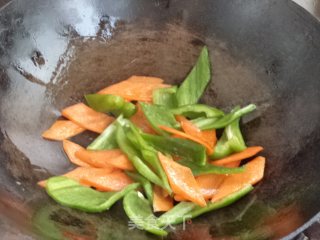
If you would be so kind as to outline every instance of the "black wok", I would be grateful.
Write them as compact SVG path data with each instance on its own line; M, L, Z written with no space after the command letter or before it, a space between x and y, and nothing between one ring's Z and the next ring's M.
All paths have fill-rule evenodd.
M128 221L122 209L121 203L117 203L110 211L97 215L81 213L59 206L46 196L43 190L36 186L36 182L52 175L61 174L73 168L61 150L61 143L41 140L41 133L51 125L63 107L83 100L83 94L94 92L110 84L127 78L132 75L150 75L164 78L167 82L177 84L182 81L194 63L201 48L205 44L209 46L213 71L212 82L201 101L227 110L238 104L256 103L259 110L243 119L243 131L249 145L258 144L264 146L267 159L266 177L251 194L230 207L207 214L171 231L167 239L278 239L286 236L290 240L315 221L320 208L320 154L319 150L320 138L320 24L302 9L290 1L268 0L213 0L138 0L98 1L72 0L66 1L28 0L13 1L0 11L0 225L1 239L153 239L157 237L139 230L129 230ZM94 138L94 134L86 133L73 139L84 145Z

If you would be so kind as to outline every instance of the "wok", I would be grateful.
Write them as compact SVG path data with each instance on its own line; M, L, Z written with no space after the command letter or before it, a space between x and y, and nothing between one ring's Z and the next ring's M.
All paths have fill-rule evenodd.
M180 83L194 64L201 48L205 44L209 47L213 72L212 81L201 101L228 110L238 104L256 103L259 110L243 119L243 131L249 145L264 145L267 159L266 177L251 194L230 207L207 214L170 230L169 239L279 239L284 237L290 240L314 222L320 209L319 201L320 195L320 120L320 24L304 10L290 1L266 0L228 0L171 0L120 0L116 1L106 0L74 0L64 1L32 0L26 1L19 0L11 2L0 10L0 166L0 221L1 239L153 239L157 237L136 229L130 230L120 202L109 211L101 214L86 214L60 206L47 197L43 190L36 186L36 182L52 175L61 174L73 168L62 152L60 142L43 141L40 134L55 121L63 107L83 100L83 94L95 92L108 85L127 78L133 74L157 76L172 84ZM86 132L73 140L85 145L97 135Z

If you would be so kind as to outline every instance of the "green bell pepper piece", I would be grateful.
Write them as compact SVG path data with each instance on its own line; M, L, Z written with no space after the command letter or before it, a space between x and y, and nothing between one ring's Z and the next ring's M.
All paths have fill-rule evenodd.
M210 157L210 158L215 159L220 159L229 155L234 152L238 152L242 151L246 149L246 145L244 141L241 133L239 124L240 120L239 118L238 118L226 127L221 138L218 141L214 150L214 152Z
M185 216L193 210L197 205L191 202L185 202L183 201L174 206L174 207L165 213L161 215L158 219L158 226L163 227L170 224L174 223L177 220L175 219L179 219L184 216Z
M126 213L130 220L134 223L140 228L145 230L156 235L162 236L166 236L167 232L159 227L157 224L157 219L153 214L150 204L147 199L145 199L141 193L136 191L132 191L126 195L123 200L123 203L124 209Z
M213 159L220 159L225 157L233 153L234 152L230 145L229 146L228 139L225 132L224 132L219 140L218 140L216 145L214 149L214 153L210 155L210 158Z
M148 134L141 134L144 139L156 149L162 152L167 153L171 155L179 156L183 158L194 162L199 165L206 165L206 150L204 146L189 140L182 139L164 136L159 136Z
M125 117L127 118L131 116L136 112L136 108L134 104L127 102L121 97L116 95L106 94L89 94L84 96L89 106L93 109L100 112L109 112L117 116L121 114Z
M181 106L190 104L194 104L198 102L211 78L210 61L207 47L203 47L197 62L177 91L176 95L178 106Z
M136 189L140 184L136 183L129 185L122 190L118 192L101 192L91 189L93 188L82 186L78 182L63 176L59 176L57 177L53 177L48 180L46 186L46 190L49 196L62 205L81 210L87 212L101 212L109 209L114 203L120 199L126 194L132 190Z
M186 160L180 160L179 163L180 164L190 168L194 176L197 176L207 174L231 174L240 173L244 172L245 168L246 167L230 168L218 166L217 166L210 164L209 163L203 166L200 166L190 161Z
M152 149L153 150L146 149L145 150L141 150L142 155L145 160L149 163L160 177L162 181L162 186L170 195L172 194L172 190L169 184L167 176L158 158L158 156L156 150Z
M127 132L127 137L136 148L137 149L139 149L141 154L143 158L152 168L161 179L163 184L164 189L168 191L169 195L170 193L171 195L172 191L169 184L167 176L159 160L157 155L157 151L149 144L145 141L141 135L142 132L132 123L128 123L129 127L129 129Z
M211 118L197 119L194 121L192 121L196 126L202 130L214 129L218 129L223 128L230 124L235 120L243 116L244 115L249 113L256 109L256 105L252 104L251 104L243 108L239 109L238 109L220 118Z
M94 141L87 146L87 149L90 150L105 150L114 149L118 147L116 140L116 127L117 129L116 121L115 121L106 128ZM123 118L121 114L118 118L118 119Z
M227 126L224 131L225 131L228 141L229 146L230 146L233 151L238 152L245 150L247 148L241 132L240 127L240 118L238 118Z
M230 205L246 195L253 190L253 186L249 185L236 192L231 194L224 198L216 202L211 202L207 203L207 206L203 207L201 207L193 203L194 207L193 209L190 205L185 206L192 209L189 212L185 211L183 211L183 206L180 206L178 210L175 210L175 207L178 207L180 203L160 217L159 226L163 227L164 226L173 225L181 223L188 219L191 219L208 212L222 208ZM183 214L179 214L180 210ZM166 214L167 217L163 216ZM173 213L170 212L173 211Z
M176 96L175 94L177 90L177 86L173 86L168 88L163 88L155 89L153 92L153 104L165 106L167 108L173 108L177 106Z
M175 115L182 115L192 119L203 117L211 118L215 118L224 116L224 112L216 108L212 107L202 104L192 104L188 105L182 106L178 108L170 109L171 110L169 111Z
M123 130L124 127L120 125L117 126L116 136L117 142L120 148L127 156L132 163L136 170L143 176L151 182L157 185L162 186L163 186L161 179L149 168L149 166L144 163L141 159L138 152L136 150L131 144L127 138L125 133Z
M138 173L134 173L129 171L126 171L126 174L132 179L137 182L139 182L142 186L146 195L146 196L150 203L151 205L153 202L153 191L152 184L145 178L139 174Z
M180 126L178 122L176 120L173 114L166 109L165 107L161 106L148 104L140 102L140 104L144 113L144 114L151 125L156 132L161 133L166 133L157 126L167 126L173 128L179 128Z
M198 216L204 213L218 209L228 206L235 202L246 195L254 189L252 185L248 185L240 190L227 196L224 198L216 202L212 202L208 203L206 207L201 207L197 205L190 213L191 217L193 218Z

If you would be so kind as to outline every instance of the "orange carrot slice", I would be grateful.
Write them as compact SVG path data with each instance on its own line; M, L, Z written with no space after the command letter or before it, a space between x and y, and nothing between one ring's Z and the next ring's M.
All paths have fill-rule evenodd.
M90 167L91 165L81 160L75 156L75 154L78 150L83 149L84 149L83 147L79 145L68 140L63 140L63 148L70 161L76 165L83 167Z
M56 140L60 141L66 139L67 139L81 133L81 132L85 131L85 128L83 128L76 124L71 121L67 120L57 120L49 129L44 132L43 131L42 137L46 139L52 140Z
M162 188L161 188L158 186L154 186L153 191L153 208L154 212L164 212L170 210L172 207L173 209L173 200L170 196L164 197L163 194Z
M176 136L191 140L205 146L209 155L210 154L213 152L213 148L210 147L207 143L200 139L193 136L187 134L181 131L165 126L159 126L159 128L163 130L172 134L174 135L172 136Z
M152 100L153 90L160 88L170 87L170 85L164 84L162 79L153 77L139 76L133 76L125 80L105 88L98 92L100 94L112 94L120 96L130 101L134 100L139 101L151 102Z
M174 200L178 202L185 201L189 201L187 199L179 195L175 194L174 196Z
M214 147L217 141L216 133L216 129L202 131L195 125L190 121L183 116L176 116L177 121L179 121L181 125L181 127L185 133L196 138L205 143L205 147L206 145L207 147L208 154L212 154L213 152Z
M245 165L246 167L245 172L237 174L232 174L228 175L224 181L218 189L217 194L214 195L211 201L214 202L235 192L241 189L247 185L251 185L255 184L263 178L264 174L265 162L265 158L260 156L259 156Z
M112 167L121 169L126 170L132 170L134 169L129 159L122 153L120 149L93 151L87 150L83 148L78 150L75 154L76 157L92 166L99 168L107 168Z
M80 181L81 184L88 185L95 188L100 191L119 191L121 190L128 185L132 183L132 181L124 172L120 171L116 171L108 174L98 174L91 176L81 177Z
M215 165L221 166L229 163L236 162L249 158L255 155L264 149L260 146L252 146L254 147L249 147L244 150L241 152L236 153L222 159L215 161L210 162Z
M40 187L45 188L46 186L46 180L41 180L43 181L40 181L37 183Z
M114 171L114 168L111 167L107 168L101 168L83 167L78 167L73 170L63 175L69 178L79 182L81 179L90 177L98 175L106 175ZM38 185L44 187L46 186L46 180L45 180L38 182Z
M103 175L108 174L114 171L114 168L111 167L107 168L101 168L83 167L77 167L77 168L63 175L74 180L79 181L80 181L80 179L89 177L97 175Z
M196 177L196 180L200 189L200 191L205 199L207 200L212 198L217 191L217 190L228 176L229 175L219 174L204 174L206 175L201 175ZM233 162L226 164L222 165L225 167L237 167L240 165L241 161L237 161L239 162Z
M225 164L224 164L221 166L233 168L234 167L239 167L241 163L241 161L234 161L236 162L232 162Z
M67 118L71 120L80 126L86 129L93 131L93 132L102 133L105 128L112 122L114 121L114 118L107 115L103 113L97 112L89 107L82 103L78 103L78 104L73 105L66 108L62 110L62 115Z
M196 177L196 180L199 187L201 193L206 200L211 199L217 192L217 190L224 180L226 176L227 175L217 174L204 174L206 175L201 175Z
M155 134L155 132L144 114L140 105L141 104L137 104L137 111L130 119L134 124L146 133Z
M181 165L165 156L159 152L158 155L160 161L168 178L171 187L174 193L183 197L201 206L206 206L206 202L202 195L195 179L190 169L186 167Z

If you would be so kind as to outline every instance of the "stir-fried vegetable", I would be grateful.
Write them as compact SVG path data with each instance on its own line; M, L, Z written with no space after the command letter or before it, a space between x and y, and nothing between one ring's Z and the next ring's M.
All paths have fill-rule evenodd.
M258 153L259 152L263 150L263 147L257 146L252 146L254 147L249 147L243 151L238 153L233 154L225 158L218 160L212 162L212 164L219 166L220 166L231 163L236 162L252 157Z
M200 166L196 164L191 161L185 160L180 160L179 163L190 168L194 176L196 176L206 174L223 174L240 173L245 171L245 169L243 167L235 168L221 167L223 166L216 166L211 164L207 164L203 166Z
M62 141L64 150L71 163L79 167L62 175L38 182L39 186L43 187L52 198L62 205L87 212L101 212L107 210L122 197L124 210L131 221L139 228L160 236L166 236L165 226L180 223L203 214L232 204L252 190L252 186L264 177L265 158L260 156L250 159L264 149L259 146L247 147L240 129L240 118L257 108L253 103L243 108L237 107L227 114L218 108L198 103L211 77L208 49L204 47L194 67L180 86L165 85L162 79L153 77L133 76L123 81L107 87L95 94L89 94L85 96L88 106L82 103L75 104L62 110L62 116L68 120L57 120L48 130L43 133L43 137L52 140ZM67 139L84 132L86 130L101 134L86 147L80 145ZM158 217L154 216L154 212L165 212ZM249 160L247 164L241 166L241 160ZM215 129L224 129L220 137L220 131Z
M160 126L167 126L173 128L178 128L179 124L174 117L174 115L168 111L165 107L161 106L154 105L142 103L140 103L143 111L145 115L149 122L156 132L162 133L162 132L159 127Z
M152 127L145 115L142 109L140 104L138 102L137 107L137 111L130 119L131 122L133 123L144 132L146 133L155 134L155 132Z
M216 131L215 129L209 130L204 130L202 131L190 121L184 117L182 116L176 116L176 119L180 122L181 126L181 127L185 133L194 138L198 139L197 143L198 142L200 141L204 146L206 146L208 154L212 154L217 141Z
M57 120L51 127L42 134L42 137L46 139L53 140L57 140L59 141L70 138L81 133L82 132L86 130L86 129L71 121L67 120Z
M159 227L157 224L157 218L153 215L151 207L147 199L145 199L143 195L139 192L135 191L132 191L125 196L123 201L124 209L128 217L139 227L146 230L147 231L160 236L166 236L167 232Z
M115 121L106 128L105 129L93 142L88 145L87 149L90 150L104 150L113 149L118 147L116 139L116 121ZM121 120L123 117L120 115L117 119L117 121Z
M153 193L152 184L145 178L139 174L127 171L126 174L135 181L140 183L142 186L144 190L144 192L146 196L150 203L151 205L153 202Z
M158 185L163 185L161 180L151 169L148 165L144 163L142 159L140 158L138 153L130 143L124 133L123 129L119 127L117 130L117 142L121 149L128 157L137 171L143 176L151 182Z
M107 126L111 124L114 120L114 118L102 113L97 112L82 103L79 103L72 106L66 108L62 110L62 115L80 126L91 131L99 133L102 133Z
M218 129L223 128L230 124L234 121L240 118L244 115L249 113L256 109L256 107L253 103L243 108L239 109L238 109L220 118L219 117L205 118L196 119L192 122L202 130L213 129Z
M77 182L66 177L59 176L59 177L50 178L47 182L46 188L47 192L51 197L62 205L78 209L87 212L99 212L104 211L108 209L117 201L123 197L132 190L137 188L140 184L135 183L128 186L119 192L107 192L103 193L81 185Z
M194 104L198 102L211 78L210 67L210 63L208 51L207 47L204 47L201 52L196 64L191 71L185 80L178 89L176 94L178 106L181 106L190 104Z
M248 185L238 191L231 194L224 198L219 201L212 203L208 203L208 205L204 207L201 207L193 203L186 202L182 202L178 204L172 209L161 216L158 220L158 225L161 226L169 225L169 224L173 225L181 223L186 220L194 218L202 214L225 207L230 205L244 196L254 189L251 185Z
M124 172L120 171L114 171L108 174L98 174L93 176L87 177L80 179L80 183L87 186L93 187L97 190L105 192L114 192L122 190L124 188L130 184L133 183L132 181Z
M222 135L222 136L217 143L213 153L210 157L214 159L219 159L227 156L234 152L238 152L242 151L246 149L246 146L241 133L239 125L239 120L241 119L237 119L227 126L226 127Z
M216 108L201 104L188 104L190 105L185 105L177 108L171 109L170 110L173 114L178 115L182 115L188 117L192 119L204 117L212 118L216 118L224 116L224 112Z
M212 154L213 150L213 146L207 142L201 137L199 136L200 134L196 136L190 135L181 131L169 127L163 126L159 126L159 128L165 131L174 135L175 137L187 139L193 141L202 145L206 147L207 152L210 154ZM216 134L214 133L213 133L214 135ZM212 143L214 143L213 140Z
M111 167L126 170L132 170L134 169L131 163L127 157L127 156L123 154L121 150L119 149L106 150L94 151L83 149L79 149L75 154L76 157L82 161L87 163L91 166L99 168Z
M155 89L153 92L153 104L165 106L167 108L173 108L177 106L176 94L177 90L177 86L172 86L174 87L167 88L163 88Z
M133 76L128 79L112 85L103 89L97 93L102 94L111 94L115 95L120 96L130 101L135 100L135 101L152 102L152 97L153 91L160 88L167 88L171 86L163 83L163 79L153 77L139 76Z
M63 148L70 161L74 164L78 166L85 167L90 167L91 165L86 162L85 162L75 156L76 152L82 149L84 149L83 147L79 145L68 140L63 140Z
M255 184L263 178L265 165L265 158L263 157L258 157L256 158L245 165L246 169L247 170L242 173L236 174L232 174L227 177L220 187L219 190L216 195L214 195L211 201L213 202L225 197L232 193L237 191L242 188L248 185L253 185Z
M156 212L165 212L173 208L173 200L169 194L165 195L164 194L163 190L159 187L158 186L154 186L153 191L153 211Z
M206 206L206 202L200 192L199 188L193 175L190 169L184 166L183 166L169 158L159 153L159 158L164 169L167 175L172 189L175 194L178 194L187 199L201 206Z
M115 95L108 94L104 95L98 94L87 94L89 95L85 95L86 100L89 106L93 109L100 112L111 113L117 116L122 115L125 117L130 117L136 112L136 108L134 104L125 101L122 97Z
M193 161L199 165L205 165L206 163L206 151L205 147L192 141L183 139L175 138L164 136L159 136L147 134L142 134L143 138L155 148L159 151L162 152L177 156Z
M172 191L169 185L167 177L162 167L157 155L157 151L149 144L144 140L139 131L134 125L129 122L129 129L127 133L127 136L131 143L135 145L137 149L139 149L142 156L145 161L146 162L151 166L155 172L160 178L162 180L162 184L165 190L168 191L171 195Z

